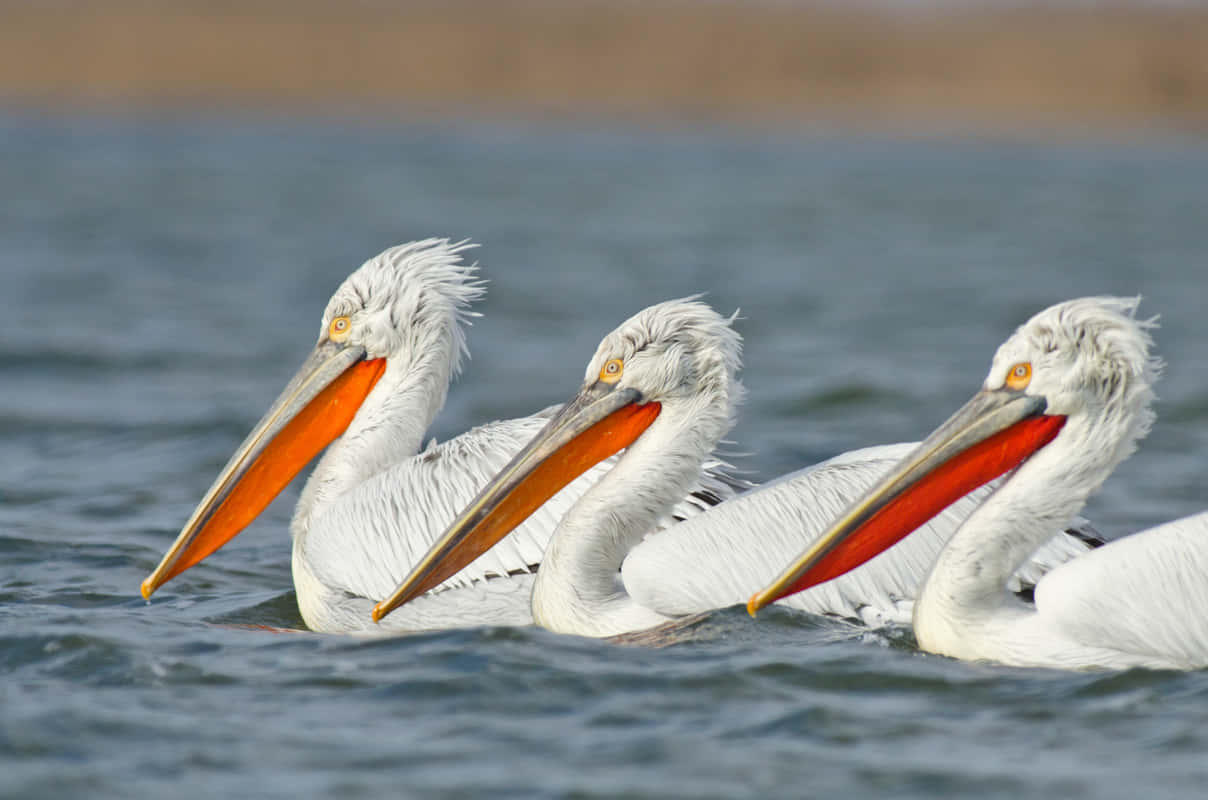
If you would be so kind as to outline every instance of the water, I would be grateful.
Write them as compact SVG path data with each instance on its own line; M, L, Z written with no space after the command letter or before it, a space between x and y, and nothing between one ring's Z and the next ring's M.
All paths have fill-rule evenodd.
M1208 345L1203 312L1208 281L1208 149L1193 143L1056 146L675 130L606 129L469 122L351 127L306 120L45 118L0 116L0 675L0 796L115 796L673 796L799 795L1180 797L1208 787L1208 674L1070 674L966 664L918 654L907 631L866 634L835 622L774 610L751 622L740 609L723 610L692 626L671 646L622 646L529 630L472 630L381 641L254 630L247 625L297 626L286 528L296 486L233 544L144 603L137 590L219 468L310 348L329 292L361 261L396 242L434 235L474 238L491 289L469 338L474 356L435 427L442 439L485 419L520 415L570 396L600 336L649 302L704 291L719 310L742 309L749 400L733 439L746 468L763 479L857 446L921 437L969 396L983 377L994 347L1032 312L1066 297L1104 292L1146 295L1142 313L1163 315L1157 343L1168 363L1154 432L1087 510L1109 535L1201 510L1208 459Z

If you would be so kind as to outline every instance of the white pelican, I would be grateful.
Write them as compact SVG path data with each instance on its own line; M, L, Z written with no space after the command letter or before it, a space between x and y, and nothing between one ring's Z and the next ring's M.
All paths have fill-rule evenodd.
M1133 319L1138 299L1086 298L1059 304L1036 315L999 348L981 391L854 505L781 576L749 601L750 613L787 593L807 588L883 550L956 497L998 475L1015 470L966 521L939 556L914 606L913 626L922 649L956 658L1055 668L1197 668L1208 666L1208 512L1191 516L1118 540L1052 570L1035 586L1034 606L1025 606L1003 589L1008 575L1050 530L1070 519L1147 432L1153 419L1151 386L1162 365L1149 354L1151 322Z
M544 426L550 412L480 426L450 441L420 450L426 430L441 407L465 349L464 329L469 304L482 296L484 287L460 255L470 244L431 239L391 248L362 265L343 282L327 305L314 351L228 462L156 569L142 584L143 597L214 552L248 525L310 460L326 447L303 490L292 520L293 574L300 611L309 628L331 632L384 632L370 621L371 599L388 593L477 489ZM529 624L532 574L559 517L585 488L607 469L602 466L547 504L506 543L472 564L396 621L385 632L486 624ZM695 487L686 486L675 513L682 516L732 495L740 483L707 471Z
M748 492L641 541L699 475L702 461L731 425L743 390L736 376L740 362L740 337L727 320L691 297L646 308L605 337L588 366L582 389L478 495L396 591L373 610L375 620L441 582L505 535L554 492L609 453L628 447L612 469L567 511L549 545L533 586L532 609L535 623L557 631L592 636L607 636L654 627L676 617L739 603L776 573L777 567L803 547L824 524L914 445L896 445L853 452ZM976 501L972 499L938 519L914 546L868 565L834 586L790 600L797 608L876 620L900 617L938 548ZM1088 547L1076 537L1062 535L1028 568L1033 574Z

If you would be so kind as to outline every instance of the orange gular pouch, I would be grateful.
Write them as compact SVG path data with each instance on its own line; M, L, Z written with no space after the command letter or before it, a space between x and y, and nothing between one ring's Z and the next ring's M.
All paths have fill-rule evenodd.
M840 576L866 562L895 544L966 494L1015 468L1056 436L1065 422L1065 416L1043 415L1020 421L961 452L925 475L872 516L839 543L777 598L798 592Z
M344 432L385 369L385 358L356 362L329 384L292 418L264 448L222 502L212 513L161 581L165 582L203 560L233 538L257 517L299 472L329 444Z
M475 523L467 531L457 544L451 548L429 574L407 592L407 597L414 597L433 588L458 572L520 525L545 502L580 475L598 463L632 444L660 414L661 403L652 402L623 406L580 433L541 461Z

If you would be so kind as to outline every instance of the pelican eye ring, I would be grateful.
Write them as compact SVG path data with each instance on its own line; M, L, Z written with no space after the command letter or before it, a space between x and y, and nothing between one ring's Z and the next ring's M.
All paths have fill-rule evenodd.
M335 342L343 342L348 336L351 329L351 322L348 316L341 316L332 320L328 329L329 338Z
M1032 368L1030 363L1026 362L1020 362L1011 367L1008 371L1005 381L1007 387L1014 390L1023 390L1029 385L1032 375Z
M614 358L606 362L601 369L599 375L599 380L608 383L615 383L620 379L623 373L623 363L621 359Z

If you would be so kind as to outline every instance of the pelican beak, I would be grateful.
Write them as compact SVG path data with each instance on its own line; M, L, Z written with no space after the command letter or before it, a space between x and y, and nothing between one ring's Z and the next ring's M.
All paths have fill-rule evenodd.
M397 607L435 587L473 561L508 534L554 494L591 467L631 444L657 418L662 406L656 402L643 402L641 392L596 380L585 388L555 414L542 431L491 480L423 557L392 595L375 606L371 615L376 623Z
M777 600L842 575L883 552L964 495L1015 468L1056 436L1067 417L1045 414L1046 399L1007 389L980 391L875 485L824 533L780 577L749 599L747 609L752 616L761 608Z
M147 599L164 583L212 554L252 522L303 467L333 440L342 434L385 369L385 358L367 360L364 349L325 340L319 343L268 411L234 453L155 570L141 584L141 594Z

